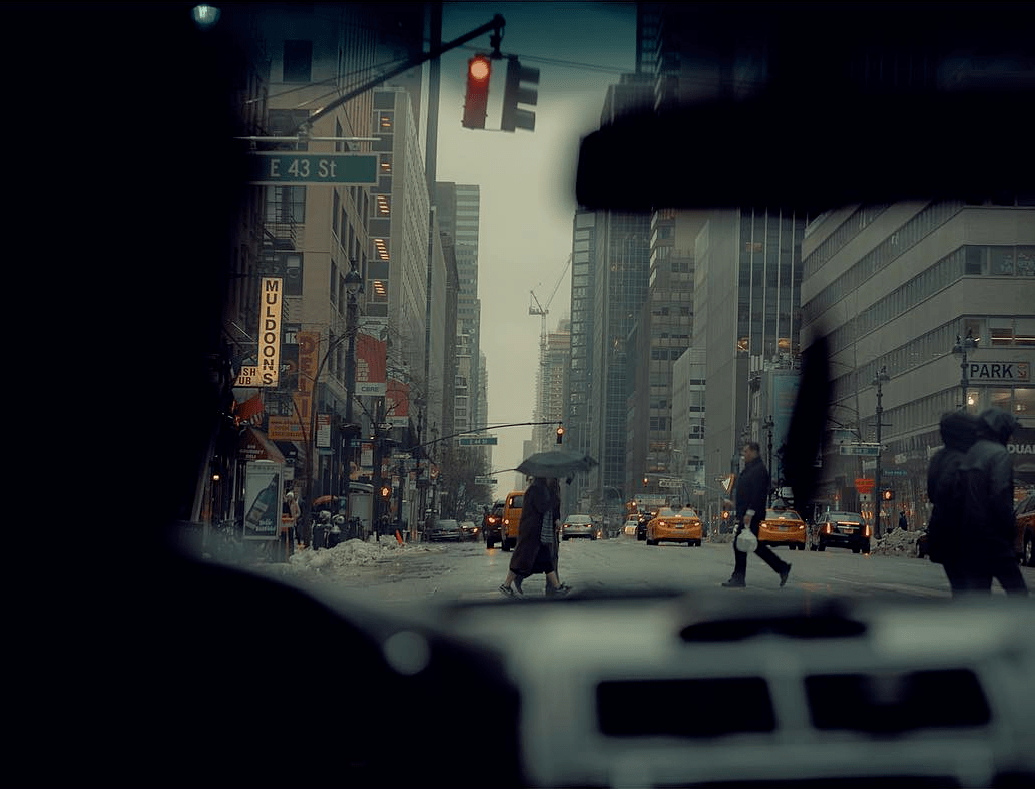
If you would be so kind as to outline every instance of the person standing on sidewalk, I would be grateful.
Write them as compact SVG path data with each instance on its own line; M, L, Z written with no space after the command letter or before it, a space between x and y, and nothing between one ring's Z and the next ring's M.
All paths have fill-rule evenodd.
M753 441L745 444L742 450L742 455L745 465L736 484L735 499L737 527L733 540L735 564L732 576L721 586L728 587L744 587L746 583L747 554L736 549L736 535L745 528L750 529L757 539L760 524L765 514L770 480L768 471L761 459L759 445ZM785 586L792 565L778 558L769 547L759 544L754 552L767 563L780 577L780 586Z

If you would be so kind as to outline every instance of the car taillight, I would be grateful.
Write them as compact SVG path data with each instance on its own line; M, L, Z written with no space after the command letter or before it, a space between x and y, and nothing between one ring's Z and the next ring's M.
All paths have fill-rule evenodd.
M871 527L867 524L864 528L864 536L866 537L870 537L871 535Z
M806 525L802 524L798 526L800 530L804 530Z
M822 532L828 534L832 533L832 525L828 523L825 523L822 528Z

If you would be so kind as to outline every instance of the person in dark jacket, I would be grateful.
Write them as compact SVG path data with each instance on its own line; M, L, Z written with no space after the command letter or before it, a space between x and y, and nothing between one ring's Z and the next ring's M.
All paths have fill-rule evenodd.
M940 430L943 446L931 459L928 467L927 486L928 497L933 506L928 529L928 551L931 561L942 564L954 596L959 596L967 591L967 580L963 564L967 546L963 491L959 470L966 453L977 439L978 417L958 411L945 414L940 421Z
M978 420L977 439L967 452L960 466L960 472L963 485L964 509L970 542L967 552L961 554L969 592L990 593L993 578L997 579L1007 594L1027 596L1027 588L1014 552L1014 535L1015 531L1012 460L1006 448L1006 442L1019 424L1011 413L993 407L982 412Z
M742 454L745 464L736 485L735 495L736 519L739 524L734 536L734 569L730 579L721 584L726 587L742 587L746 585L746 574L747 554L736 549L736 534L748 527L757 539L760 523L765 515L770 478L768 471L760 458L759 445L754 441L746 443L742 450ZM785 586L792 564L780 560L769 547L759 544L755 551L780 577L780 585ZM753 511L750 521L745 524L746 512Z
M499 588L500 593L510 597L523 594L522 583L530 575L541 572L546 575L547 596L564 595L569 591L567 586L560 583L556 571L556 554L552 539L544 544L541 539L544 517L549 517L556 531L560 517L560 499L553 491L550 480L538 476L525 491L518 531L517 541L511 557L508 573L504 582Z

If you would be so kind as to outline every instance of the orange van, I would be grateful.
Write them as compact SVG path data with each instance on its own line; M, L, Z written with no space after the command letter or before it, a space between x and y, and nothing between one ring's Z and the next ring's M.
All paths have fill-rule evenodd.
M503 517L501 529L501 546L504 551L509 551L516 545L523 504L524 490L515 490L506 495L504 502Z

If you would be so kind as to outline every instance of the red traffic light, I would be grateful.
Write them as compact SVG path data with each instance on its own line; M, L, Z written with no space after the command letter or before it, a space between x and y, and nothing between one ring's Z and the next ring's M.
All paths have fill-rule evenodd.
M484 129L487 112L488 91L491 74L491 61L486 55L476 55L468 60L467 85L462 126L466 128L479 129Z

